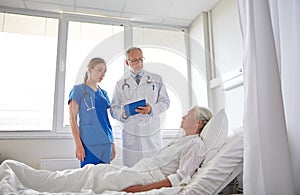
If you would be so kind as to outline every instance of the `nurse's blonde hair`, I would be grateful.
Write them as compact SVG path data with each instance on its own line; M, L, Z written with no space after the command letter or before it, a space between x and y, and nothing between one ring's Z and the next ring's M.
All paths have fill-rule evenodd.
M93 68L98 64L102 64L102 63L106 64L105 60L101 58L97 57L98 58L92 58L89 62L87 66L87 67L92 68ZM84 82L85 84L88 78L88 71L86 71L84 78Z

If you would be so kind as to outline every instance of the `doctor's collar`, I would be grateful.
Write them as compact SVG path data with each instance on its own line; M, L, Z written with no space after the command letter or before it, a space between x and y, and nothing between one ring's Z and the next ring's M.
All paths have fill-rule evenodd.
M138 75L142 77L145 71L144 70L143 68L138 74L135 73L130 70L129 73L130 71L130 76L134 78L136 78L134 77Z

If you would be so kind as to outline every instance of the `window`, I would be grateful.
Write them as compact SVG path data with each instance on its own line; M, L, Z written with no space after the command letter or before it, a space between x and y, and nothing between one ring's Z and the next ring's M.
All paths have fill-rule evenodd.
M102 57L107 63L107 71L104 79L99 85L108 92L110 100L112 99L113 90L116 82L124 73L124 53L123 55L124 47L124 28L120 26L109 25L70 21L69 24L68 36L67 53L66 73L64 111L64 126L69 126L69 114L67 101L69 97L69 93L75 84L83 83L84 75L87 69L88 62L94 57ZM115 120L110 119L112 126L115 126Z
M166 86L170 101L170 107L162 117L162 124L161 128L165 130L177 130L180 125L182 116L189 108L188 89L187 56L185 48L184 33L182 32L168 30L139 28L134 28L133 33L133 45L141 47L143 50L143 55L145 58L144 64L145 68L151 72L161 75Z
M52 130L54 93L55 83L56 58L58 34L58 19L43 17L29 16L16 14L0 13L0 51L1 55L0 62L0 84L1 98L0 105L0 131L26 131L30 130L47 131Z
M188 111L190 104L189 100L190 82L188 76L188 59L186 51L185 33L177 30L168 30L134 27L125 33L124 26L116 25L117 21L105 21L104 24L97 23L94 17L74 17L70 15L64 14L61 20L52 17L38 16L31 16L16 14L0 13L0 50L1 54L0 63L1 100L0 105L0 131L35 131L36 136L70 136L68 103L69 93L73 86L82 82L90 59L94 57L102 57L107 63L108 68L104 79L99 85L108 92L108 97L112 99L113 91L116 83L123 75L127 68L124 63L124 45L130 43L143 49L145 59L144 64L146 70L161 75L166 86L171 103L169 109L161 117L164 134L171 132L177 134L182 115ZM110 118L115 133L119 133L120 125L116 120ZM58 32L59 21L63 25L62 30ZM56 58L59 50L59 59ZM56 72L56 67L61 68Z

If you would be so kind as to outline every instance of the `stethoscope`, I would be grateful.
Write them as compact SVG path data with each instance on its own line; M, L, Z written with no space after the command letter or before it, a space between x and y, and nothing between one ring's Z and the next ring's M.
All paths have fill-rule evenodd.
M129 90L130 88L130 86L127 82L128 79L124 79L124 84L122 85L122 89L123 91L126 86ZM153 83L152 82L152 81L150 77L151 76L147 76L147 84Z
M83 100L86 107L86 110L89 111L95 109L95 108L92 96L89 92L86 91L86 85L84 85L84 91ZM85 96L87 95L89 97L91 106L89 106L87 102Z
M122 85L122 89L124 93L124 94L127 98L129 100L131 95L130 92L130 87L129 83L127 83L128 78L125 78L124 80L124 84ZM147 76L147 84L151 84L152 82L152 78L151 80L150 76ZM126 88L127 88L128 94L126 94L125 89Z

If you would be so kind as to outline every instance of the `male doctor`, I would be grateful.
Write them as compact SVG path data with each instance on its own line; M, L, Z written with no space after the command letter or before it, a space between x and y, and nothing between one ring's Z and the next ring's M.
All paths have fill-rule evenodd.
M123 165L130 167L132 166L141 159L146 157L150 157L162 147L162 138L160 130L160 114L168 109L170 101L164 84L160 75L151 73L143 69L143 61L144 59L142 49L135 47L131 47L126 52L126 63L129 67L130 71L123 76L117 83L115 87L110 110L112 117L123 123L122 139L123 147ZM127 116L124 110L124 105L142 99L146 99L146 106L141 106L136 110L139 114Z

